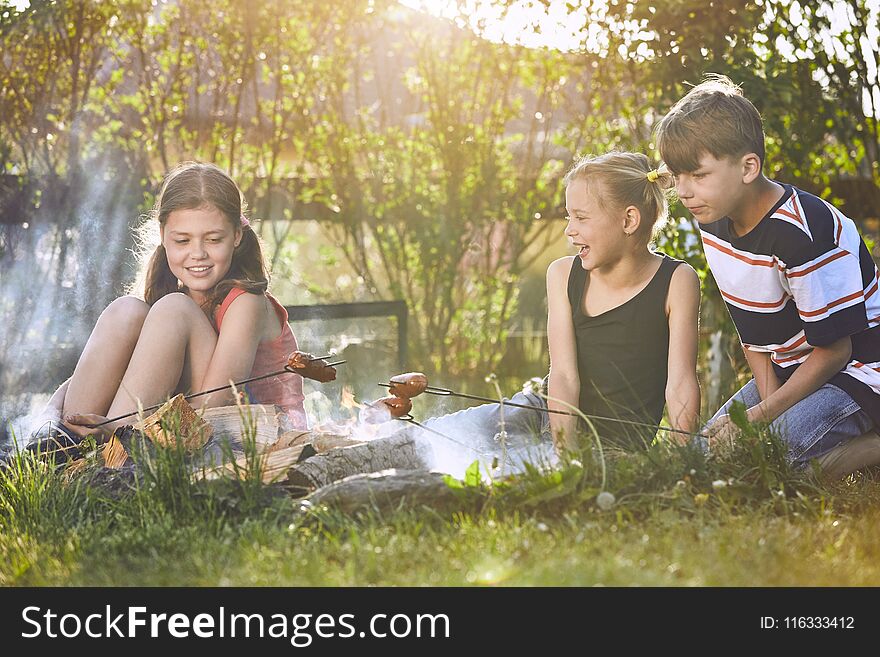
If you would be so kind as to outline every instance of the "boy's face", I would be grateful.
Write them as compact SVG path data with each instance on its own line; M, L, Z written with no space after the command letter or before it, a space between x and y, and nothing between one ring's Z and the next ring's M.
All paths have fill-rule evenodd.
M751 180L748 169L743 162L744 158L733 157L717 159L712 154L704 153L699 159L698 168L692 172L680 172L675 174L675 184L677 193L682 203L694 216L699 223L708 224L727 216L734 218L741 203L746 184Z

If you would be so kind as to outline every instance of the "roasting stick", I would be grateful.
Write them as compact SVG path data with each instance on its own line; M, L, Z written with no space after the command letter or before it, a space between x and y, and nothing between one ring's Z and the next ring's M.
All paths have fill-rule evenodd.
M528 409L543 412L578 417L582 415L567 411L511 402L463 393L456 392L445 388L429 387L425 389L425 393L441 396L450 396L490 403L502 404L506 406ZM687 431L635 421L595 415L584 414L583 416L591 420L610 421L645 428L683 434L689 436L695 436L707 437L701 433L693 434ZM378 385L391 388L391 384L379 383Z
M285 369L235 382L204 391L199 392L184 396L184 399L189 400L201 396L217 392L222 391L233 386L238 387L254 381L265 379L289 373L298 374L296 370L286 367ZM107 420L99 424L93 425L83 425L92 428L96 428L125 418L134 416L141 412L146 412L155 410L161 407L164 402L147 408L122 415ZM328 364L326 367L334 367L346 363L345 359ZM314 358L310 360L319 360L331 357L330 356L319 358Z

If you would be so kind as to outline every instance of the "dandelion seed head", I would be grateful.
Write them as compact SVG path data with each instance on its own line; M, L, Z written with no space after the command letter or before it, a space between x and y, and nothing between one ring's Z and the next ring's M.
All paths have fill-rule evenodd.
M611 493L606 491L602 491L597 495L596 502L598 507L603 510L609 510L615 504L616 500L615 496Z

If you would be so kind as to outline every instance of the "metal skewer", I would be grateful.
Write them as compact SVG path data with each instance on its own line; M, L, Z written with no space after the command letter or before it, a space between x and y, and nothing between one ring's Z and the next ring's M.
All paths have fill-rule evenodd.
M566 411L537 406L504 401L487 397L456 392L445 388L427 387L424 392L440 396L450 396L520 408L575 417L582 417L578 414ZM635 421L595 415L583 414L583 417L593 420L615 422L645 428L683 434L690 436L704 436L700 433L692 433L687 431ZM378 385L390 388L392 384L380 383Z
M282 375L287 373L298 374L296 370L287 366L282 370L250 378L240 381L184 396L185 401L201 396L224 390L231 387L238 387L251 382ZM159 408L166 402L163 402L144 409L132 412L109 419L99 424L93 425L83 425L92 428L97 428L116 421L139 414L141 412L148 412ZM326 367L333 367L346 363L344 359L333 363L329 363Z

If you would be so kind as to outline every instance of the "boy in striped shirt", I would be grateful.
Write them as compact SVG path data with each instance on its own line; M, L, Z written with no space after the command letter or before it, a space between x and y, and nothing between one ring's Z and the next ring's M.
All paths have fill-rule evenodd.
M750 421L767 422L787 444L791 461L800 466L816 458L827 477L838 477L880 461L880 347L880 299L877 269L853 222L826 201L794 187L768 179L761 173L765 155L762 122L757 110L725 76L715 76L690 90L659 123L657 134L661 157L675 175L678 197L698 221L707 260L739 334L753 377L707 424L710 446L735 438L737 431L726 412L734 399L745 403Z

